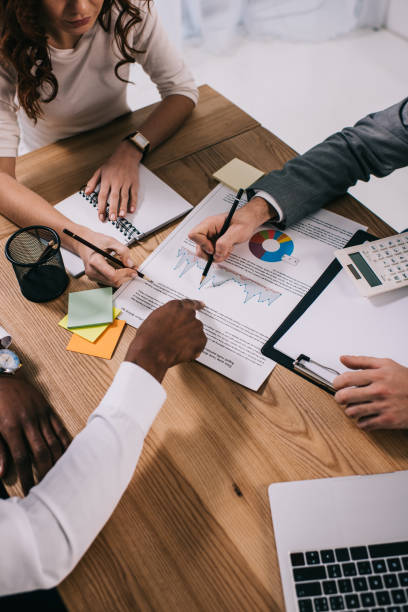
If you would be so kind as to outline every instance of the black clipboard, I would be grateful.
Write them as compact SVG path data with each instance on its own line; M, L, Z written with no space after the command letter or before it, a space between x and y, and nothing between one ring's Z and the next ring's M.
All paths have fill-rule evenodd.
M338 260L334 259L293 310L273 334L261 349L262 354L279 364L296 373L306 380L333 394L336 393L329 382L325 380L307 367L308 362L314 363L327 371L334 371L321 364L317 364L306 355L301 353L296 359L294 359L274 348L276 343L281 339L290 328L294 324L325 289L341 270L342 266ZM377 239L377 237L362 230L358 230L347 243L344 248L361 244L367 241L372 241Z

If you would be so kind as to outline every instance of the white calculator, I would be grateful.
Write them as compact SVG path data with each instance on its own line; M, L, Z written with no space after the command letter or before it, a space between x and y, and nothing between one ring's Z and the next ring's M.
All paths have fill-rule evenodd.
M363 296L368 297L396 289L408 285L408 231L400 234L335 251L336 257L353 280L359 291Z

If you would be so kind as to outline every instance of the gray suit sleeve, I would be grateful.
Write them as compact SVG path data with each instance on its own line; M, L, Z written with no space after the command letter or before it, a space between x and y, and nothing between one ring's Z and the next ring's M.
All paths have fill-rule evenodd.
M394 170L408 165L408 97L400 102L384 110L369 115L357 122L354 127L346 127L340 132L334 134L304 154L293 159L286 163L282 170L270 172L250 186L247 191L249 198L253 196L256 190L263 190L270 194L284 211L284 220L281 224L282 227L288 226L325 205L334 198L343 194L359 180L368 181L371 174L380 177L386 176Z

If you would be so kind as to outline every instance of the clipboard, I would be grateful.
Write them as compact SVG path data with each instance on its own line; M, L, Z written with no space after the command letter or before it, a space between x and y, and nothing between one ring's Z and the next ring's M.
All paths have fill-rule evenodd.
M338 260L334 259L289 315L277 329L261 349L262 354L271 359L277 363L298 374L303 378L311 382L334 395L335 390L329 380L331 376L339 374L336 370L328 366L315 361L305 353L300 353L295 359L275 348L275 346L278 342L288 331L302 316L318 297L321 295L342 269L342 266ZM368 241L372 241L377 239L377 237L362 230L358 230L347 243L346 247L358 245Z

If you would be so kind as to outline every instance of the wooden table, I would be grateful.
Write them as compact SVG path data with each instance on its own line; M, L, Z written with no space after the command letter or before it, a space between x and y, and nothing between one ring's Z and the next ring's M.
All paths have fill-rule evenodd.
M266 487L272 482L408 469L408 438L405 432L362 433L344 414L331 396L278 365L258 394L248 390L195 362L171 369L163 383L169 397L148 436L135 476L114 514L81 562L59 588L68 609L76 612L129 610L202 611L283 610L283 600ZM11 332L23 362L74 435L79 432L106 391L136 331L128 325L111 362L65 351L70 334L56 325L67 309L67 294L53 302L37 305L22 298L10 264L1 258L1 324ZM281 167L295 152L209 86L203 86L197 110L178 134L147 158L147 165L194 205L216 185L210 174L236 155L265 171ZM18 159L18 178L54 203L80 187L131 126L138 126L149 110L142 109L104 128L51 145ZM370 231L384 237L391 229L348 195L331 204L329 208L368 225ZM140 263L170 231L168 227L133 249L134 258ZM1 249L14 226L5 220L0 222ZM85 278L70 281L70 291L96 286Z

